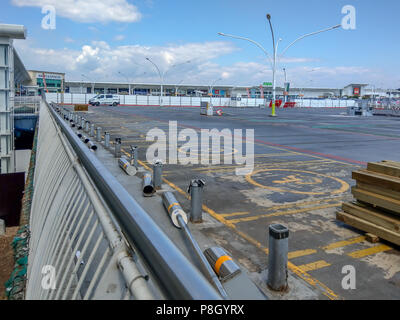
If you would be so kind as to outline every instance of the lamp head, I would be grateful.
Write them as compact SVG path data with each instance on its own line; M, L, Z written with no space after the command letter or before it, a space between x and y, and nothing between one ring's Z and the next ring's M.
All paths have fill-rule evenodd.
M271 15L269 14L266 15L266 16L269 21L271 19Z

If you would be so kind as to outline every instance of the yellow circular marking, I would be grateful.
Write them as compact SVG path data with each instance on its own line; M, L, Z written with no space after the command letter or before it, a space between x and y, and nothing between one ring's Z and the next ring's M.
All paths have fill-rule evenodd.
M223 263L229 260L233 260L232 259L230 256L224 255L226 256L221 256L216 262L214 266L214 270L215 270L218 275L219 273L219 271Z
M246 179L249 183L253 185L261 188L279 192L288 192L296 194L313 195L334 194L338 194L346 192L349 188L349 184L342 180L338 178L319 173L315 172L301 170L283 169L260 169L253 172L247 175L246 174ZM339 183L341 186L340 188L332 191L320 192L308 192L292 190L263 185L255 181L252 177L253 176L261 172L267 172L269 171L280 171L304 173L314 175L333 180ZM295 182L298 184L305 185L310 184L308 183ZM289 178L286 182L290 183L296 181L290 181ZM319 183L320 179L317 179ZM288 176L291 177L293 176Z
M173 203L168 207L167 211L169 212L172 207L178 205L179 207L179 203Z

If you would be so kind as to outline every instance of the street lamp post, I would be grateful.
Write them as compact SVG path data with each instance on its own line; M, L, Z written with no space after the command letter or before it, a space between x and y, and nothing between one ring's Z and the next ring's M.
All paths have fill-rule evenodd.
M87 79L91 82L92 86L92 90L93 92L92 93L94 94L94 90L95 84L91 79L84 74L81 74L81 76Z
M131 95L131 82L129 78L123 73L120 71L118 71L118 74L122 75L126 79L128 83L128 87L129 95Z
M210 86L209 87L209 93L211 97L213 93L213 91L212 93L213 88L216 83L217 82L222 80L222 78L217 78L219 79L214 80Z
M284 81L285 79L284 86L284 95L285 93L284 99L284 103L288 102L287 101L287 96L288 92L286 92L286 86L285 88L287 81L286 72L286 68L283 68L284 74Z
M163 101L163 91L165 76L167 72L176 67L187 63L189 63L192 61L187 61L183 63L172 65L170 68L163 72L161 72L159 68L150 58L146 57L146 60L153 64L153 65L156 69L160 78L161 83L160 88L160 106L162 105Z
M272 67L273 77L273 100L272 105L271 116L276 117L275 111L276 93L276 83L275 79L277 63L277 58L278 58L277 54L279 41L281 41L281 38L276 44L274 32L272 25L271 19L271 15L267 13L266 17L269 23L270 28L272 36L273 52L273 58L271 58L267 51L266 51L264 47L257 42L251 39L232 35L222 33L218 33L219 35L234 38L248 41L254 44L260 48L266 55L270 62ZM303 35L292 42L289 46L284 49L279 58L282 58L283 56L290 47L303 38L334 29L341 27L341 25L337 25L332 27L318 31Z

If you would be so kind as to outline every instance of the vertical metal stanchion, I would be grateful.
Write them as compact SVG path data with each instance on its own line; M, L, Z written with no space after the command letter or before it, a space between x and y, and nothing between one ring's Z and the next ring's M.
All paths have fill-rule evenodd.
M138 146L132 146L131 144L131 156L130 161L131 165L136 166L134 167L138 168Z
M82 116L81 119L81 123L80 125L82 129L83 131L85 127L85 120Z
M90 121L86 121L85 124L85 132L88 133L90 129Z
M155 160L153 166L153 182L154 188L158 190L161 189L162 183L162 169L163 165L162 160L158 160Z
M101 127L97 127L96 134L96 138L97 142L101 142Z
M202 212L203 192L203 188L205 184L205 181L201 179L193 179L190 183L188 190L189 195L190 194L191 198L191 202L190 221L193 223L200 223L203 221L202 218Z
M121 138L115 138L115 150L114 155L116 158L120 158L121 156Z
M110 142L110 136L109 132L105 132L105 147L108 148L109 148Z
M95 125L93 124L91 124L90 129L90 137L94 137L95 135Z
M288 287L287 279L288 277L288 270L287 266L288 260L288 244L289 230L286 226L279 224L271 224L269 227L269 243L268 266L268 275L267 284L272 290L279 291L285 291Z

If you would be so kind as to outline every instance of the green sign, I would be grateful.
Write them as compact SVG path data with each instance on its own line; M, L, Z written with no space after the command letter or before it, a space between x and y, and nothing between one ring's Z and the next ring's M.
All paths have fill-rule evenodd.
M265 82L264 81L263 86L272 86L272 83L270 82Z

